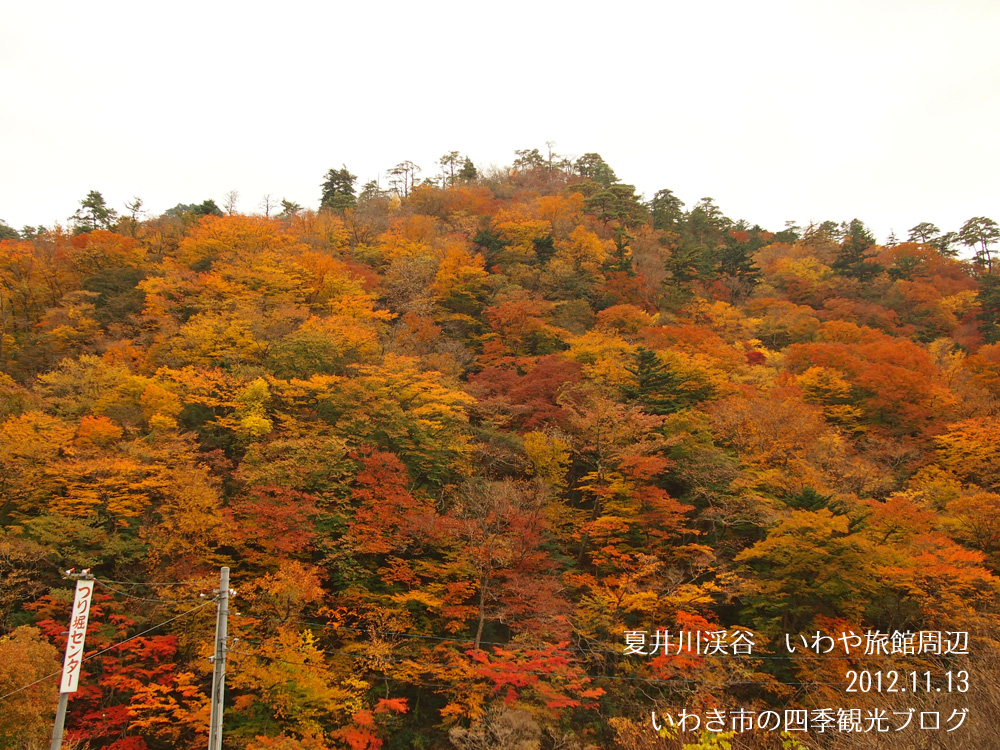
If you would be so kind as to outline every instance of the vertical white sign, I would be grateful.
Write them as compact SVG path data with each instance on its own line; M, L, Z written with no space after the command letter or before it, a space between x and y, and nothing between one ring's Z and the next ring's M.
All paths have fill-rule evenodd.
M79 580L77 584L70 623L60 689L61 693L73 693L77 692L91 600L95 584L94 580Z

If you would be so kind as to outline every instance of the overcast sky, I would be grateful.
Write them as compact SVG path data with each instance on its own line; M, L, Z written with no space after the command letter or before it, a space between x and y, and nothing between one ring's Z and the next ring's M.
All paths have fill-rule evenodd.
M863 219L882 240L893 229L899 237L921 220L948 230L979 214L1000 220L1000 53L1000 4L994 0L825 2L519 2L203 2L7 2L0 14L0 144L0 217L12 225L65 223L89 190L99 190L114 209L139 195L152 213L239 190L239 210L253 213L265 192L316 208L324 172L345 163L363 184L404 159L414 161L430 176L440 155L457 149L480 166L511 164L516 149L539 148L554 140L557 153L573 156L598 151L619 175L647 196L668 187L689 205L711 195L726 214L779 230L786 222Z

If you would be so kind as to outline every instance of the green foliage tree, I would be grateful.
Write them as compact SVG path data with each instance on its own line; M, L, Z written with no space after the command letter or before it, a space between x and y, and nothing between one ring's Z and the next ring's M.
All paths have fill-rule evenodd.
M1000 275L993 274L981 277L978 298L980 309L978 317L981 323L983 335L988 343L995 343L1000 342Z
M874 237L868 228L858 219L854 219L842 226L843 240L833 264L833 269L845 276L851 277L863 282L872 279L881 272L881 267L868 258L866 252L875 245Z
M711 197L703 197L685 217L684 228L687 241L712 254L724 243L725 234L733 223L715 203Z
M382 190L377 180L370 180L363 185L360 193L357 199L362 203L370 201L374 199L384 199L387 195L386 191Z
M595 182L590 182L597 189L591 189L584 201L584 210L593 215L612 230L615 241L618 270L632 271L632 263L627 250L632 237L630 230L646 223L647 216L646 209L635 193L635 186L621 183L615 183L603 186Z
M344 164L340 170L330 169L326 174L324 181L321 186L322 191L320 205L321 210L343 211L356 205L355 187L356 175L351 174Z
M754 259L754 253L767 244L764 231L758 226L748 228L745 222L740 221L733 229L726 233L723 246L719 249L716 270L717 275L728 284L734 297L744 299L760 281L763 274Z
M469 181L474 180L478 177L478 171L470 158L466 156L461 168L458 173L458 177L463 180Z
M284 218L290 218L294 216L303 209L303 206L295 202L282 198L281 203L282 210L279 214L279 217Z
M958 238L961 243L974 249L974 256L976 264L982 267L988 275L993 273L994 252L991 245L1000 239L1000 228L994 220L986 217L973 217L966 222L958 232Z
M684 203L668 189L662 189L657 191L649 205L652 227L664 231L679 231L684 215L683 209Z
M521 171L528 171L545 166L545 159L540 153L538 149L521 149L515 151L515 159L513 165L514 168Z
M180 203L166 211L164 215L181 218L186 214L198 218L209 215L216 216L223 216L223 212L213 199L208 199L199 204L184 204Z
M74 225L74 234L80 234L98 229L111 230L117 222L118 214L114 209L109 208L100 192L91 190L86 197L80 201L80 207L70 219Z
M5 220L0 220L0 240L13 239L19 239L20 235L17 231L8 225Z
M574 165L575 171L583 178L592 180L603 187L607 188L619 180L611 168L598 153L588 153L577 159Z
M136 237L136 233L140 222L139 219L140 214L143 213L143 201L139 196L134 196L132 201L124 203L129 213L126 221L126 225L128 232L131 237Z
M833 514L827 507L814 512L797 510L769 532L767 538L739 554L735 559L747 566L749 572L744 617L757 628L773 635L782 632L795 632L808 626L816 615L854 619L863 616L865 603L874 599L881 583L870 571L874 555L871 543L859 535L850 534L848 517Z
M705 253L702 249L686 243L674 249L664 263L665 270L670 274L671 281L676 285L685 285L710 276L711 268Z
M909 230L908 240L912 242L919 242L925 244L934 244L935 240L940 237L941 231L937 226L929 222L921 222Z
M711 388L703 384L690 384L670 368L655 351L640 346L637 350L633 362L626 365L626 370L633 375L635 381L624 383L621 388L622 395L626 401L634 403L647 413L662 416L674 413L711 396Z
M942 255L953 258L958 256L958 252L953 246L958 238L958 232L950 231L941 234L933 243Z
M442 169L441 176L442 187L447 187L452 185L459 179L461 158L459 151L450 151L439 158L438 163Z
M209 215L218 216L223 216L223 212L213 199L208 199L194 207L193 213L199 216L205 216Z
M773 241L791 244L798 240L802 235L802 228L793 220L786 220L784 230L775 233Z
M660 190L651 205L657 227L678 234L671 248L671 255L664 265L676 283L683 285L696 280L710 280L717 277L720 272L719 265L723 261L722 252L729 240L728 233L733 223L721 210L710 197L703 198L686 214L681 211L682 203L668 190ZM726 259L727 266L738 266L736 255Z

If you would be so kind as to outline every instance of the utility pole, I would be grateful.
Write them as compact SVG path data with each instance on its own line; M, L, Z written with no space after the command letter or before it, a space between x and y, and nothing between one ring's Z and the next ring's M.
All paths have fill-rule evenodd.
M53 733L50 748L50 750L61 750L62 740L68 701L68 693L60 692Z
M69 694L77 692L81 664L84 658L83 653L91 600L95 584L94 577L87 568L78 574L71 569L64 572L64 577L77 580L77 585L67 635L67 642L57 710L50 747L50 750L61 750L62 740Z
M211 701L211 712L209 742L209 750L221 750L224 701L225 669L227 645L229 587L229 567L221 567L220 572L220 585L218 590L217 609L213 679Z

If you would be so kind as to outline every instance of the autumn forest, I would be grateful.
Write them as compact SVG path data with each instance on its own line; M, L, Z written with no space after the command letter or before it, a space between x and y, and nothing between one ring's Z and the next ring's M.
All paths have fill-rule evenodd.
M880 245L860 219L767 229L728 217L710 197L686 207L669 188L641 197L596 153L571 160L524 149L509 168L482 170L456 151L442 157L432 178L407 161L363 187L345 165L318 176L319 211L267 196L252 213L224 200L183 203L152 217L137 199L119 211L92 190L63 227L0 227L0 749L49 748L73 590L63 571L90 569L97 578L79 690L69 699L64 747L95 750L206 748L219 568L232 570L223 747L233 750L650 750L654 748L918 748L929 733L662 732L651 727L650 712L834 708L969 710L965 725L934 747L985 748L1000 719L1000 227L986 216L943 231L927 221ZM939 675L968 671L967 692L845 693L847 670L891 670ZM968 632L968 654L850 652L838 634ZM727 649L642 653L637 634L722 633ZM810 651L805 642L829 637L832 650ZM739 653L734 637L753 640L752 653Z

